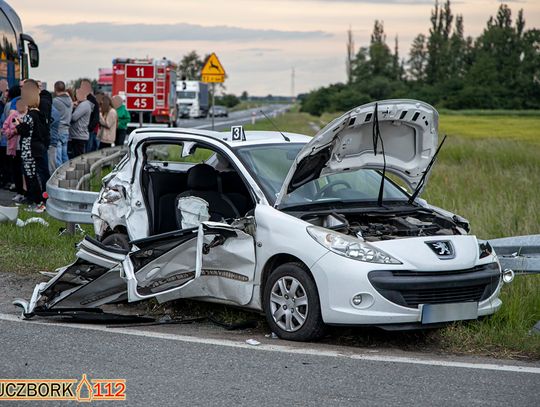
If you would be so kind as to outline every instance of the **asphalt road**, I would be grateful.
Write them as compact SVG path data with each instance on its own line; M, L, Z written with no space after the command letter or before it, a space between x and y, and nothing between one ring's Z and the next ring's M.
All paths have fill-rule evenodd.
M269 104L261 107L233 112L229 112L229 117L214 118L214 129L219 131L226 130L232 125L250 124L254 115L256 121L263 120L267 120L261 112L261 110L268 116L271 118L287 109L290 105L280 104ZM179 119L177 123L178 127L193 128L210 130L212 126L210 117L202 119Z
M508 371L466 366L437 366L427 359L427 364L409 363L390 358L375 360L355 358L353 354L325 351L307 344L302 346L264 345L250 347L239 341L212 341L208 343L197 343L198 339L151 331L124 329L120 332L95 326L57 325L0 320L0 369L2 378L80 378L84 372L91 378L125 378L128 405L245 406L358 406L362 405L469 406L538 406L540 385L540 368L528 367L529 371ZM145 336L148 331L152 336Z

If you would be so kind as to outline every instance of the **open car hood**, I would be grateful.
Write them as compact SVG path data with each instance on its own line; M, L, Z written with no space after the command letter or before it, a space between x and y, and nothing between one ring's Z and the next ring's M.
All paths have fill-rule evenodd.
M286 178L274 206L279 206L285 196L305 184L321 177L344 171L351 171L363 168L381 170L384 162L382 150L384 144L386 160L386 170L402 179L412 191L416 188L425 170L436 151L438 140L438 113L433 107L420 101L402 99L404 100L388 100L366 104L351 110L333 121L315 135L311 141L304 146L297 156ZM376 103L377 107L379 126L382 142L378 140L375 153L373 132Z

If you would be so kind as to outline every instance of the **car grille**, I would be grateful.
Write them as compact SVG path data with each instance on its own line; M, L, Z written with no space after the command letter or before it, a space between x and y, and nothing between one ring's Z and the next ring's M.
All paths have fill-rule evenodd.
M390 301L406 307L417 308L419 304L439 304L463 302L478 302L489 298L495 291L500 281L500 270L497 262L488 264L465 270L457 270L445 272L415 272L403 270L395 271L373 271L368 274L368 278L375 289L384 297Z

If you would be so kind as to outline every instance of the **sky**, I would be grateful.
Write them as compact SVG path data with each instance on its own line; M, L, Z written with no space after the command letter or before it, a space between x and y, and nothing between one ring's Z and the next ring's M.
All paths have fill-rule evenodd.
M177 62L188 51L195 50L202 56L215 51L227 73L226 91L237 94L245 90L251 95L292 95L291 76L294 67L294 94L302 93L332 83L345 81L346 30L352 27L356 48L368 45L375 18L383 21L389 45L393 47L394 37L398 34L400 56L406 56L413 38L420 33L428 33L434 0L132 0L7 0L21 18L24 30L34 37L40 48L40 67L32 70L31 76L51 84L58 79L67 81L80 77L97 78L99 67L111 67L114 57L166 57ZM454 14L463 14L466 35L477 36L482 32L489 17L496 14L500 1L492 0L456 0L451 3ZM511 8L514 16L523 7L527 28L540 28L540 0L505 1Z

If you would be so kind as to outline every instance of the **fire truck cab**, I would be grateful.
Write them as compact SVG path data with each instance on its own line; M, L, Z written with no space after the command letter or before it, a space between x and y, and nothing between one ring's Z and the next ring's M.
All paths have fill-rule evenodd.
M166 58L160 59L151 59L113 58L112 87L112 96L119 95L125 99L127 93L125 88L126 84L126 65L132 64L141 65L153 65L155 69L155 73L153 90L154 102L154 110L150 112L148 111L143 113L143 125L150 125L163 124L169 127L175 127L178 117L177 107L176 78L176 64ZM129 106L126 106L131 113L132 121L131 127L138 127L139 119L139 111L135 110L131 110Z

